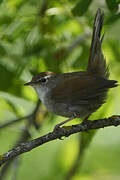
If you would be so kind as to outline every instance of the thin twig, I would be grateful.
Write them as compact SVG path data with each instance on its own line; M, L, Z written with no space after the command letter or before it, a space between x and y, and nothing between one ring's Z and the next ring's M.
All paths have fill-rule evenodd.
M26 117L27 117L28 121L28 123L27 123L25 128L22 132L19 138L14 146L15 147L22 143L23 142L29 141L28 140L30 137L29 129L31 125L34 125L35 127L35 123L34 120L37 113L39 109L40 102L38 99L38 101L35 108L32 113L32 114L27 116L22 118L21 117L21 121L22 119L26 119ZM14 162L19 161L18 157L17 156L17 160L15 156L14 158L10 159L11 160L7 162L3 167L0 172L0 180L3 180L4 179L6 174L8 173L6 172L10 169L9 168L13 161ZM16 170L17 172L17 169Z
M17 180L17 177L20 165L20 159L21 158L17 157L14 159L13 166L14 166L13 171L14 169L13 173L12 180Z
M81 44L83 44L86 40L87 39L90 37L90 33L87 31L82 35L78 36L71 44L72 45L68 46L66 53L67 54L71 53L72 51L73 50L78 46Z
M66 137L70 136L71 135L79 132L83 132L94 129L98 129L103 128L109 126L116 126L120 125L120 116L111 116L113 117L91 121L90 120L85 123L82 123L78 125L76 125L70 126L72 127L68 129L62 128L57 129L59 130L53 131L47 134L36 139L30 141L26 143L22 143L18 146L12 149L6 153L0 156L0 166L2 165L9 160L19 155L29 151L41 145L54 140L56 139L60 139L65 136Z
M18 118L10 121L4 122L6 123L1 123L0 125L0 129L4 128L19 122L26 119L26 120L32 118L33 120L38 110L40 103L39 99L38 101L34 111L28 115L23 117Z
M96 132L97 131L95 131L91 133L91 131L90 131L86 133L80 133L79 140L78 138L79 143L78 152L76 156L75 160L72 165L68 172L67 173L66 178L65 176L65 180L69 180L73 179L74 176L78 170L78 168L80 172L84 159L85 155L85 151L87 147L88 147L91 142L91 141L94 136Z
M62 48L58 50L55 54L55 57L53 58L57 59L60 58L58 59L68 56L70 53L71 55L71 53L75 48L81 44L84 44L87 38L88 39L90 37L90 33L88 31L88 30L82 35L77 36L77 38L72 42L71 43L66 49Z
M6 123L1 123L0 125L0 129L4 128L16 123L20 122L21 120L28 119L31 117L31 114L20 118L18 118L10 121L4 122Z
M18 141L17 141L15 146L14 144L14 147L18 146L20 143L25 142L29 139L27 138L30 138L30 134L29 133L27 125L26 127L22 132L20 136ZM9 170L10 166L11 165L13 161L15 161L16 158L11 158L13 159L9 159L11 160L7 162L3 167L0 172L0 180L3 180L6 175L8 170Z
M82 134L80 134L79 138L80 136L79 141L78 153L75 160L75 161L72 165L72 166L69 170L65 179L66 180L71 180L76 172L77 172L77 170L80 165L81 163L82 165L83 155L84 154L83 147L81 150L81 138Z

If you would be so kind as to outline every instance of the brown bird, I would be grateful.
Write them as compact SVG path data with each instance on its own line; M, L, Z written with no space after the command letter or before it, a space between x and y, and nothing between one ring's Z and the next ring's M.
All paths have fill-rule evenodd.
M109 72L101 47L103 39L103 34L101 37L101 32L103 24L104 15L99 8L96 14L93 28L93 32L91 45L90 52L87 69L86 71L74 72L58 74L51 72L42 72L32 78L32 81L25 84L25 85L29 85L33 86L37 93L40 99L47 108L50 111L56 114L61 116L68 117L68 119L56 125L55 130L59 127L69 121L76 118L81 118L86 121L90 115L98 109L101 105L105 103L106 99L107 93L109 89L117 86L117 81L113 80L108 80L109 76Z

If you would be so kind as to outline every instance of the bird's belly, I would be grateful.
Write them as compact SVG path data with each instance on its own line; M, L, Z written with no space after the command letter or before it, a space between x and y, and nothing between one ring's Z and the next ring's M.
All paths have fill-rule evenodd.
M53 112L54 114L66 117L72 117L76 112L77 114L80 118L85 117L89 114L89 111L86 109L88 108L86 108L81 105L73 106L62 103L55 103L51 102L53 103L46 103L45 105L49 111Z

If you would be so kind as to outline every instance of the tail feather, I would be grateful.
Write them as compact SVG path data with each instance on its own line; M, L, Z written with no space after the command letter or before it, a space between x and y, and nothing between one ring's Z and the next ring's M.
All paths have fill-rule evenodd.
M105 78L108 79L109 75L109 71L107 65L106 66L106 61L102 52L102 47L101 49L103 39L104 37L104 35L101 36L101 34L104 18L104 14L100 11L102 10L98 9L96 15L93 28L92 43L91 41L90 55L89 57L87 70L89 73L93 73L100 76Z

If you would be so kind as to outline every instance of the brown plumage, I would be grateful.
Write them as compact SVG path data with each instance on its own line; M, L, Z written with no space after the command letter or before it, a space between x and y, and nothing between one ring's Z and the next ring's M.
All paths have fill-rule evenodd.
M103 37L101 34L103 23L104 15L99 8L98 10L95 19L93 28L93 32L91 45L90 52L87 69L86 71L66 73L61 74L57 74L50 72L42 72L33 78L31 82L25 84L28 85L32 85L35 89L39 96L39 97L48 109L52 112L59 115L71 118L59 124L59 126L70 120L74 119L74 117L80 117L84 119L94 112L104 103L106 99L107 93L109 89L117 86L117 81L113 80L108 80L109 74L108 68L103 54L101 46L102 46Z

